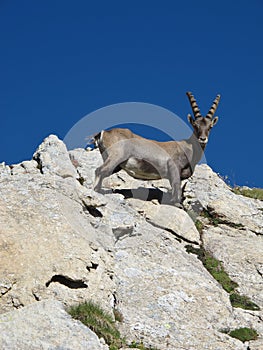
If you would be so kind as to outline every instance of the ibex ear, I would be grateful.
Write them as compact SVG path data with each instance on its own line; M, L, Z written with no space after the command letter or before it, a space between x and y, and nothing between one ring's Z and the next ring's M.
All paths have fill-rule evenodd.
M194 120L191 115L192 114L188 114L187 118L188 118L189 123L193 126L194 124Z
M218 121L218 120L219 119L217 115L214 119L213 117L212 123L212 127L215 126Z

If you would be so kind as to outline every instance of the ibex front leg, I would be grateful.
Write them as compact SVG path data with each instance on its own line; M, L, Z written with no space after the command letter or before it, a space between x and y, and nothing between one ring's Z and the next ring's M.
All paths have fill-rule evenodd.
M181 200L182 198L181 184L180 177L180 173L178 168L174 161L170 158L168 161L167 168L168 166L168 178L170 182L170 184L172 188L172 196L171 203L175 205L180 208L182 208Z
M94 190L98 192L100 191L102 184L103 179L113 174L114 171L118 166L121 163L125 160L125 157L122 161L122 158L118 157L114 156L109 156L105 162L105 163L100 166L100 167L96 169L95 174Z

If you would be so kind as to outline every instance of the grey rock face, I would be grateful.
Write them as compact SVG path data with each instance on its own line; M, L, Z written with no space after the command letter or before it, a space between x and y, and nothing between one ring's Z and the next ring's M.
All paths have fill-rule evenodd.
M46 300L45 301L34 303L15 312L7 313L0 315L0 348L6 350L13 350L17 349L22 350L36 350L40 349L47 350L88 350L105 350L109 349L107 345L103 345L98 338L90 329L86 327L80 322L72 319L66 311L61 303L56 301Z
M77 173L75 168L70 160L70 158L66 148L65 144L54 135L49 135L51 136L47 137L34 154L33 159L37 161L40 169L42 173L50 173L58 175L64 178L69 177L77 177Z
M243 295L247 296L259 306L263 309L263 285L262 270L263 247L262 236L258 236L247 230L239 230L229 227L226 225L218 225L220 226L208 228L204 230L203 239L204 245L206 249L212 252L217 259L224 262L224 266L231 278L233 280L239 284L238 291Z
M185 206L191 209L195 208L198 204L203 208L208 209L224 220L236 224L241 224L251 231L263 235L263 224L261 207L262 209L262 201L251 199L243 196L237 195L231 191L231 190L218 175L213 172L211 168L204 164L197 167L193 175L186 184L185 191Z
M5 177L9 177L10 174L11 176L11 170L9 166L5 166L7 165L3 162L1 163L0 164L0 175L2 179Z
M93 185L95 177L95 171L102 163L102 159L97 149L93 151L87 151L83 149L76 149L70 151L69 154L72 162L76 168L80 176L83 178L84 182L84 186L89 188L93 188Z
M131 237L122 242L117 243L116 262L115 270L117 275L119 308L124 316L124 321L121 328L127 339L131 341L135 339L139 342L141 338L148 347L153 344L159 349L223 349L241 349L239 343L218 332L221 327L227 325L231 316L231 308L228 296L204 269L201 263L192 255L186 253L183 246L166 233L149 226L148 230L144 229L144 234L140 239Z
M102 162L99 152L78 149L68 152L62 141L51 135L38 147L33 160L12 166L0 165L0 311L0 348L3 343L6 349L34 349L28 339L35 334L36 347L46 349L107 349L88 329L68 316L58 301L67 306L92 299L110 312L116 307L122 314L124 321L118 324L122 334L130 343L134 341L162 350L226 350L260 350L263 346L263 301L262 297L263 283L262 202L236 195L207 165L197 166L194 174L185 185L184 194L187 212L167 204L165 199L169 197L169 185L165 179L157 182L135 180L122 171L104 180L104 194L93 192L94 171ZM230 276L239 286L237 290L260 306L260 311L243 310L231 306L228 294L208 272L195 255L187 253L186 247L189 243L196 248L203 247L221 262ZM244 344L221 332L240 327L251 327L257 330L259 339ZM198 218L204 227L200 235L191 218ZM159 204L155 195L159 195L164 192ZM26 335L24 342L20 342L22 334ZM15 347L18 343L25 347Z
M32 172L19 172L0 179L1 193L0 212L1 210L0 221L1 232L0 241L0 257L1 261L0 270L0 283L1 289L0 308L2 312L25 306L37 300L42 300L46 298L54 298L63 302L67 305L91 298L102 300L105 307L109 309L113 299L114 287L111 277L113 258L104 248L102 244L98 244L96 248L94 243L98 242L99 230L95 230L91 221L92 215L85 208L82 199L83 195L91 202L90 193L73 177L64 178L65 173L63 163L60 167L60 159L56 165L56 158L52 159L53 168L50 164L50 171L35 173L35 168L31 167ZM67 165L70 170L71 163L67 151L61 140L55 146L55 138L51 137L51 149L60 149L60 154L65 152L61 159L67 159ZM48 155L53 153L47 148L49 137L39 149L44 150ZM62 170L61 176L56 175ZM91 267L96 265L96 269Z
M129 204L144 216L146 220L154 226L164 229L171 232L178 237L195 244L200 243L200 236L193 222L186 212L174 206L166 205L158 205L157 203L149 202L145 202L141 200L131 198L128 201Z
M239 195L234 194L228 186L206 165L198 166L194 175L186 185L186 193L189 197L186 201L186 205L193 208L197 199L203 209L209 210L210 215L216 219L219 224L210 223L208 218L198 217L205 225L202 238L205 248L209 250L218 260L223 261L226 270L234 281L238 283L240 293L250 297L254 301L262 308L263 306L262 292L263 284L262 274L261 269L263 260L263 222L262 201L249 198Z

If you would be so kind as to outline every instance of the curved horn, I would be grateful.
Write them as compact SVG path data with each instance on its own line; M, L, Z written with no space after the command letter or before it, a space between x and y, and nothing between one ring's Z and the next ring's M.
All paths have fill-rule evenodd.
M198 118L202 117L201 112L200 114L200 110L192 93L190 92L188 92L186 93L189 99L195 119Z
M208 118L212 120L213 117L215 113L219 103L220 99L220 95L218 94L216 98L213 102L212 106L206 116L206 118Z

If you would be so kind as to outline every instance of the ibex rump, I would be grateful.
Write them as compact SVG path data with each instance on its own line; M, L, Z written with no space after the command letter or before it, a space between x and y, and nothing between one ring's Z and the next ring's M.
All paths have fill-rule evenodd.
M178 141L159 142L154 140L150 140L133 133L128 129L116 128L101 132L94 136L94 142L98 146L104 160L104 164L96 169L96 176L94 190L99 191L101 187L103 179L109 176L113 173L123 169L134 178L146 180L156 180L162 178L167 178L170 182L172 189L172 197L171 202L176 205L180 206L181 198L181 180L189 178L193 173L196 164L200 161L207 143L209 134L211 129L218 121L218 117L213 118L221 96L218 94L205 118L202 116L192 93L188 92L187 93L194 115L193 119L189 113L188 119L193 128L193 133L189 139Z

